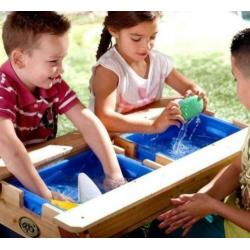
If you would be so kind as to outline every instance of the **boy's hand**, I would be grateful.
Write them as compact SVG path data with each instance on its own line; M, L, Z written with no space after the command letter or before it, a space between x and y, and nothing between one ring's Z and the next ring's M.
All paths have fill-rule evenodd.
M169 127L173 125L175 125L179 128L181 124L184 123L184 120L182 116L181 117L181 112L179 106L176 102L172 101L170 102L169 102L164 110L158 118L154 121L153 125L154 133L160 133L164 131Z
M214 204L215 200L206 194L197 193L195 194L189 194L181 195L177 198L171 199L171 203L176 207L160 215L157 219L161 221L159 227L163 229L166 228L165 233L168 234L176 230L177 228L182 227L184 230L182 236L186 235L194 223L195 223L200 219L208 214L213 213Z
M55 191L51 191L52 197L52 199L57 200L65 201L69 201L74 202L71 198L60 193Z
M109 178L107 177L104 179L103 186L106 191L109 191L118 187L127 183L127 180L125 178L115 179Z

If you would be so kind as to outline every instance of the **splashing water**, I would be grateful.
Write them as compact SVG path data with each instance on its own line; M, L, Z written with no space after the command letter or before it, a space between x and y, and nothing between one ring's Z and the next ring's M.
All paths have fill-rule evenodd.
M178 154L184 149L185 149L184 143L183 145L182 142L185 137L186 137L188 126L192 120L189 121L181 126L181 128L176 139L175 138L175 143L173 147L173 151L177 154Z
M194 128L190 136L189 137L190 142L191 141L193 136L196 131L198 127L201 122L201 120L199 116L198 115L195 121L195 123L196 123Z
M199 149L204 147L220 139L220 137L207 132L206 130L200 129L201 120L200 116L197 116L182 125L182 127L175 132L165 133L154 135L141 134L140 136L131 138L132 140L136 142L140 145L146 150L157 153L157 152L162 153L174 160L180 159L184 156L192 153ZM171 134L174 133L175 135Z
M213 137L214 138L210 137L201 132L198 128L201 122L201 120L199 116L193 118L185 123L176 131L176 135L170 136L166 133L158 134L153 135L153 136L145 134L141 134L137 142L138 144L143 145L143 148L147 150L158 152L165 154L174 160L178 159L195 151L213 142L217 138ZM136 141L134 137L132 140Z
M217 119L214 119L206 115L202 114L192 119L187 122L180 128L173 126L169 127L166 131L160 134L128 134L125 138L133 142L137 145L136 153L136 157L141 160L148 159L155 160L156 154L162 154L168 157L173 160L177 160L198 150L214 143L229 135L234 133L239 130L231 124L226 123Z

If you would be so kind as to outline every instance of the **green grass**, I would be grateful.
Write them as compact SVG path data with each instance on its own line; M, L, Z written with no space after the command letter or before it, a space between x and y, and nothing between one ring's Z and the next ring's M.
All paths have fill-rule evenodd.
M236 96L236 85L231 74L230 60L228 54L228 49L225 45L217 44L213 41L214 47L208 46L207 41L201 42L198 49L190 52L191 42L187 43L180 39L171 46L166 46L163 35L161 40L159 36L159 43L157 48L161 51L171 55L174 59L176 69L177 68L189 78L193 80L205 90L209 99L209 109L216 112L216 116L229 121L236 119L246 123L250 123L250 115L245 108L241 106ZM99 36L101 32L103 17L102 13L95 14L91 13L79 13L76 15L68 15L72 21L72 26L70 34L70 48L67 56L65 60L65 69L64 78L72 88L78 95L81 101L88 106L89 94L88 86L91 73L91 68L95 61L95 55L99 40ZM58 136L73 130L73 125L63 115L59 119L59 127ZM0 45L0 58L2 62L6 59L2 45ZM168 87L164 91L165 96L172 92ZM0 19L2 19L4 15L1 14Z
M180 56L176 56L176 63L179 69L187 76L198 84L205 90L207 95L209 99L209 109L216 112L216 116L221 118L227 120L231 121L235 119L243 122L248 124L250 121L250 113L240 103L236 95L236 84L231 73L231 68L229 60L226 60L224 53L217 51L217 52L197 54L193 55Z
M96 22L89 23L83 25L78 23L81 21L78 19L76 23L73 22L72 28L70 34L70 47L67 58L65 60L65 69L64 78L75 92L76 92L80 100L87 106L89 101L89 80L91 76L91 68L95 61L95 55L98 44L98 35L101 31L101 27L100 23L97 18ZM65 116L60 116L59 118L58 135L61 135L73 130L74 128L70 121L67 120Z

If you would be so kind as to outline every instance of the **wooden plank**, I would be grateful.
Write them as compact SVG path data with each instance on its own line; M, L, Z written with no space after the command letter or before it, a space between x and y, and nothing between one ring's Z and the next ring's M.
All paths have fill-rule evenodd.
M62 238L90 238L90 235L88 231L83 232L79 233L71 233L67 231L62 228L59 228L60 234Z
M161 113L163 112L164 108L162 107L158 108L149 108L139 111L135 113L128 114L127 116L133 117L133 116L137 118L138 120L139 118L144 119L153 120L160 116Z
M20 227L21 221L23 218L32 222L38 229L38 237L59 237L60 235L57 225L53 221L53 217L60 212L55 213L57 209L48 204L44 204L44 215L41 217L36 215L32 213L23 206L23 191L10 184L5 182L6 181L1 181L0 206L1 215L0 218L0 223L8 228L21 235L25 237L29 237L29 235L24 232ZM52 215L52 210L54 212Z
M117 136L114 136L113 140L115 145L116 145L124 149L125 151L125 155L131 158L135 158L136 154L136 144L132 142L126 140L121 137Z
M37 166L45 164L59 158L60 157L68 154L72 149L72 147L71 146L55 145L49 145L42 148L37 149L29 152L29 157L30 155L31 160L35 166ZM6 166L3 160L0 157L0 168L6 167Z
M53 144L54 145L59 145L72 146L73 148L69 155L73 155L82 151L82 150L87 148L87 145L80 133L78 131L74 131L56 138L48 141L44 143L39 144L28 148L28 151L44 147L45 146Z
M72 150L63 156L62 156L57 159L63 159L75 154L76 154L88 148L87 144L84 141L80 133L75 131L48 141L28 148L28 152L45 147L52 144L53 145L63 145L72 147ZM7 170L9 169L6 168L0 168L0 180L1 180L5 179L13 175ZM45 166L45 165L41 163L40 165L40 163L36 165L36 168L40 168ZM50 162L54 162L54 159L51 161Z
M166 165L174 161L173 160L173 159L170 158L165 155L158 153L156 155L156 159L155 161L160 164L162 165Z
M52 221L55 216L63 212L64 211L48 203L45 203L42 208L42 215L41 215L43 219L48 219Z
M50 219L46 219L46 218L41 219L41 217L36 215L32 213L28 210L24 208L21 209L17 207L16 206L4 201L3 199L0 199L0 209L1 213L0 220L0 224L1 224L12 230L17 233L25 237L29 237L21 228L19 224L22 218L25 218L32 221L39 231L39 235L36 237L42 237L42 238L46 237L49 238L60 237L60 233L58 228L56 224Z
M187 180L180 181L173 186L171 186L157 195L134 206L132 206L125 211L122 211L118 216L113 216L106 221L102 223L97 224L90 228L89 231L91 237L117 237L122 235L131 231L137 227L141 226L155 218L161 213L165 211L171 207L170 198L176 197L183 193L191 193L196 192L200 188L209 182L212 178L221 168L219 166L212 169L216 171L200 173L198 177L191 177Z
M143 159L143 164L149 167L150 168L154 169L158 169L164 166L160 164L151 160L147 159L145 159L144 161Z
M3 202L7 203L11 203L10 204L19 208L21 208L23 205L23 194L22 190L21 190L14 186L4 181L2 181L0 182L1 188L0 198Z
M161 168L107 193L78 206L55 217L56 224L68 231L75 233L88 230L92 236L101 237L111 236L116 232L121 232L133 225L154 216L165 209L169 208L169 198L176 196L181 193L197 191L200 187L206 183L216 174L218 170L230 163L239 153L247 132L247 128L236 133L204 148L169 164L167 168Z
M121 154L125 155L125 149L120 147L116 145L113 145L113 147L115 151L117 154Z

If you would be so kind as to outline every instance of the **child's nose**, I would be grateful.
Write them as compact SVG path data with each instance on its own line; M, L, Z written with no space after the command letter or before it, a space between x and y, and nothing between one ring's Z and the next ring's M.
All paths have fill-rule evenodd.
M58 65L55 71L55 72L58 76L58 74L63 74L64 72L63 65L61 64L62 65Z
M151 50L152 46L152 45L151 41L146 41L143 46L143 48L146 50L144 51L148 51L147 52Z
M61 66L59 72L59 74L63 74L64 73L64 69L63 66Z

